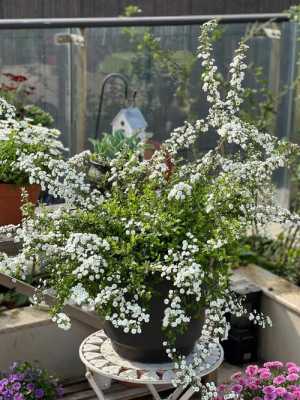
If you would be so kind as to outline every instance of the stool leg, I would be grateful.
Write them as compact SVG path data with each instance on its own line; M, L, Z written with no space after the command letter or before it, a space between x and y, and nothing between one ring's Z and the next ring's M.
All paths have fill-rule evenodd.
M195 393L194 389L190 388L180 397L180 400L189 400L193 395Z
M184 392L185 388L181 386L180 386L176 388L173 392L168 398L167 400L177 400L179 399L181 394Z
M161 400L161 398L154 385L150 384L145 385L147 386L152 395L155 400Z
M94 391L97 396L99 400L105 400L105 399L104 395L102 391L98 386L95 381L91 372L92 371L87 370L86 375L85 375L90 385Z

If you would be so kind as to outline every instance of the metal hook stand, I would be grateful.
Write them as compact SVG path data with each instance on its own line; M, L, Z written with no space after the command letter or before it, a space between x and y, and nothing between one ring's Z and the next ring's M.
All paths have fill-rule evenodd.
M122 74L118 73L112 73L108 75L107 75L103 81L101 89L97 118L96 123L95 136L94 134L95 139L97 139L100 126L102 109L104 95L105 87L108 81L112 79L117 78L121 80L124 84L124 96L126 101L128 98L128 92L129 82L126 76Z

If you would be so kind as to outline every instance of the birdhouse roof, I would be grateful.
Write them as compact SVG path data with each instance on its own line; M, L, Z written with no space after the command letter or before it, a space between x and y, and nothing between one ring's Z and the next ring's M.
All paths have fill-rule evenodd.
M113 123L118 119L121 117L125 119L132 129L142 129L146 128L148 124L147 123L141 111L136 107L131 107L129 108L125 108L120 110L118 114L115 117L112 122Z

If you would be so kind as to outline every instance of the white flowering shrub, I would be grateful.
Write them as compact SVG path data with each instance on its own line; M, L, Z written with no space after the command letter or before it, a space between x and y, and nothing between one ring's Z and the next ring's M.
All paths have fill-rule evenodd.
M63 154L64 148L62 144L58 139L60 132L54 129L44 128L46 127L32 125L28 120L19 121L16 119L15 108L7 103L4 99L0 98L0 183L7 183L21 185L27 185L32 183L36 183L40 184L44 182L46 176L52 173L51 168L51 162L54 160L60 160Z
M192 364L187 364L185 357L178 353L174 345L177 334L186 331L190 320L199 316L199 310L205 308L206 317L202 333L203 341L201 347L203 358L211 347L226 337L229 327L225 317L228 312L239 316L246 312L241 302L236 299L229 289L230 268L236 259L236 246L250 224L267 224L271 221L293 224L299 224L299 217L277 206L273 201L272 176L277 168L288 165L290 156L298 149L294 146L262 132L239 117L247 46L241 43L229 68L229 92L220 93L211 38L217 22L213 21L202 26L199 41L199 58L202 64L203 89L207 96L209 111L206 117L178 128L154 155L151 160L141 161L139 154L121 152L111 163L107 173L105 190L93 189L88 183L82 166L89 153L79 155L60 167L54 166L52 178L46 182L56 194L65 191L66 198L74 200L73 204L68 203L61 209L45 210L33 218L27 218L16 232L16 238L24 243L22 253L11 259L3 258L0 269L15 276L25 277L35 265L44 265L47 279L40 284L43 290L54 289L56 302L52 309L53 319L66 330L71 321L63 313L64 305L68 302L96 312L126 333L139 334L146 324L151 324L149 301L156 293L157 283L167 282L172 286L164 300L166 306L162 326L166 339L164 344L169 357L174 360L178 372L175 384L192 385L196 391L200 387L195 372L200 359L195 358ZM199 136L208 135L213 128L219 136L216 146L195 160L185 162L182 158L182 150L193 146ZM263 326L270 324L269 319L256 312L248 316L254 323ZM213 398L214 386L201 386L202 398Z

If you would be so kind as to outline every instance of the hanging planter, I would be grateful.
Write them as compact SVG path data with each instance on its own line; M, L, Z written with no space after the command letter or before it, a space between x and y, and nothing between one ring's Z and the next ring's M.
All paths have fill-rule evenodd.
M164 303L164 299L167 298L169 290L173 287L166 281L157 285L156 292L153 296L149 304L149 315L151 324L144 324L139 335L126 333L121 329L115 328L111 322L105 322L104 327L105 332L112 342L113 347L120 356L128 360L146 363L157 363L170 361L165 351L163 344L165 340L165 334L163 330L162 323L167 305ZM185 356L191 353L194 347L196 340L200 337L204 321L204 309L199 308L199 315L194 317L187 326L183 333L177 334L175 346L180 353Z

